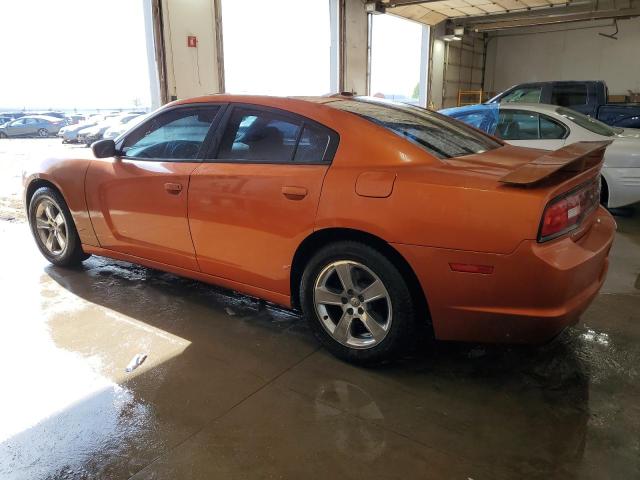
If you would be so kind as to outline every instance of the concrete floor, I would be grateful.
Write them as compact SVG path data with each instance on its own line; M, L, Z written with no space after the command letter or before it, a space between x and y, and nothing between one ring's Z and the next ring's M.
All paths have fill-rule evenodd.
M640 479L640 216L620 219L608 282L579 325L548 345L536 349L450 344L425 345L425 353L393 366L371 370L346 365L320 350L304 322L296 316L221 289L130 264L94 257L77 270L54 268L40 256L23 221L5 212L0 223L0 288L2 303L0 343L0 479L372 478L497 479L532 478ZM16 197L11 150L24 145L0 143L1 198ZM148 354L146 361L130 374L124 369L136 353ZM33 148L48 147L52 141L44 141Z

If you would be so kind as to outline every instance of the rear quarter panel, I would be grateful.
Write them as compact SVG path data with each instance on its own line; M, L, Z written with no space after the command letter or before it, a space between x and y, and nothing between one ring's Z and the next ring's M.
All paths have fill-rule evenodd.
M316 224L318 229L337 227L358 229L373 234L391 243L406 244L498 253L512 252L522 240L536 238L541 212L546 202L546 195L524 189L498 184L495 178L509 171L502 166L488 162L480 166L468 161L465 165L452 165L432 157L423 150L393 134L383 130L369 137L372 141L365 142L342 135L343 141L333 164L325 178ZM396 176L391 194L383 198L375 198L358 195L355 182L363 172L387 172ZM511 155L521 162L542 154L536 151L505 147L500 156Z

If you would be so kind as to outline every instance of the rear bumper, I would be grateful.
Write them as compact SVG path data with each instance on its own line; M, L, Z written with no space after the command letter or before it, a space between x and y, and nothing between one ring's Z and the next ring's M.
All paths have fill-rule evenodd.
M413 267L423 287L429 306L436 338L444 340L509 343L541 343L551 339L568 326L575 324L601 288L608 268L608 257L616 226L610 214L600 207L597 211L592 226L578 240L567 237L541 244L531 240L523 241L513 253L506 255L471 252L403 245L394 245ZM494 266L491 274L453 272L450 263Z

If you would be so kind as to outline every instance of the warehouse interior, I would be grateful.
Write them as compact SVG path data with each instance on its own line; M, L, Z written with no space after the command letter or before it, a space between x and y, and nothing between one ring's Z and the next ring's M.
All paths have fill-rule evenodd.
M22 164L32 158L47 158L62 147L76 155L88 155L89 149L59 144L59 139L0 140L0 236L3 253L0 283L5 312L0 347L4 391L0 405L0 478L13 479L345 478L526 479L640 479L640 203L612 211L617 225L605 283L579 322L548 343L532 346L422 340L421 348L398 361L371 369L345 363L319 346L301 313L233 291L127 262L94 255L77 268L60 268L40 257L32 241L22 204ZM604 80L610 104L640 104L640 0L325 0L321 20L305 1L289 2L291 12L282 11L278 1L232 0L142 0L150 111L177 100L215 94L333 95L410 98L414 105L433 110L483 103L519 83ZM409 51L415 79L403 80L414 92L384 91L382 77L390 79L402 51ZM324 53L306 52L304 35L317 36L322 31ZM385 36L381 19L391 19L406 36ZM261 46L271 34L281 40L281 51ZM316 67L323 76L312 87ZM115 68L104 75L124 75ZM631 153L640 166L640 152Z

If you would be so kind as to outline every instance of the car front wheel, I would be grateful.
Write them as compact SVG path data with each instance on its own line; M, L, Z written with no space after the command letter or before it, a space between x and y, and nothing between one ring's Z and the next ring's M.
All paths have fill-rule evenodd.
M300 302L304 313L313 331L323 345L339 358L358 364L375 364L396 358L409 350L415 337L416 309L410 289L401 273L387 257L377 250L363 243L351 241L342 241L325 246L312 257L303 274L300 289Z
M49 133L47 129L43 128L42 128L37 131L39 137L48 137Z
M34 194L29 204L29 222L33 236L40 251L51 263L60 266L69 266L76 265L89 257L82 249L81 243L71 215L63 198L56 190L48 187L40 187Z

